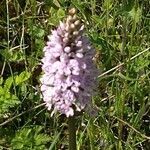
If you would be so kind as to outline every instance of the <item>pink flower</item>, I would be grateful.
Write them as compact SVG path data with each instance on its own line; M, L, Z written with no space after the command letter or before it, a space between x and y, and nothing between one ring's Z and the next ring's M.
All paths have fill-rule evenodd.
M40 80L41 82L41 90L43 99L46 103L48 110L53 110L52 113L53 114L58 111L63 114L64 114L68 117L74 115L74 111L80 111L86 107L86 108L91 105L91 97L96 86L96 77L98 76L98 72L92 60L95 54L94 50L91 46L89 41L87 37L83 35L83 30L84 28L78 19L79 18L73 19L76 14L75 13L74 8L70 13L65 22L61 22L57 29L52 31L52 33L49 37L49 40L43 50L44 54L42 61L43 65L42 64L43 74Z

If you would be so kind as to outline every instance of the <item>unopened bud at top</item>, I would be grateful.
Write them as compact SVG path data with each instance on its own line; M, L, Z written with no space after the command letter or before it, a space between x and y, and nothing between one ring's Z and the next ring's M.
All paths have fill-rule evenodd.
M69 14L73 16L76 12L77 12L75 8L73 8L69 10Z

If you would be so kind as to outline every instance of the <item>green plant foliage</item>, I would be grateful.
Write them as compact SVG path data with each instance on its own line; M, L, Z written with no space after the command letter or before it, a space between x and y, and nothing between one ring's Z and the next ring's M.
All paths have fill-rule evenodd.
M50 16L49 21L50 25L54 26L58 25L59 21L63 19L62 18L66 15L65 14L64 10L60 8L57 10L52 7L50 10Z
M1 79L0 94L0 117L2 117L5 113L9 111L9 108L11 108L21 103L20 102L20 101L16 95L11 92L11 87L14 86L14 87L20 85L24 82L28 80L30 77L31 75L32 74L26 71L24 71L20 73L21 74L13 77L12 76L6 79L6 82L5 80L4 85L2 85L3 83L2 77Z
M41 132L42 128L43 127L37 126L32 129L30 128L25 128L18 131L15 136L11 142L11 145L13 149L32 150L30 149L37 150L41 150L46 149L45 144L46 144L50 141L50 137L47 135Z
M21 74L15 77L15 84L18 85L26 81L30 78L31 74L30 72L24 71L22 72L21 73Z
M3 116L7 111L8 113L9 108L11 108L15 106L21 102L19 101L17 96L13 94L12 94L7 90L4 89L6 88L0 87L0 117L4 117Z
M140 20L142 15L142 11L139 7L137 8L133 7L131 11L129 12L129 16L131 16L131 18L136 22L134 23L138 23Z

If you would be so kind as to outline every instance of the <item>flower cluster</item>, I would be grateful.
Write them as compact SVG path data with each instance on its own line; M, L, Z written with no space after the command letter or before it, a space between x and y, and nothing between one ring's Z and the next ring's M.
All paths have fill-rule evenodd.
M83 35L83 31L84 27L81 23L76 14L76 10L74 8L69 11L69 15L64 22L60 22L60 24L57 29L52 31L52 34L48 37L49 41L47 42L47 46L44 47L44 57L42 60L43 64L42 69L44 73L40 79L41 83L41 89L44 101L45 101L47 106L49 110L53 110L52 114L58 111L63 114L64 114L68 117L74 115L74 111L80 111L87 106L91 104L91 98L95 85L95 80L97 76L97 71L96 67L93 62L92 59L95 54L94 50L91 46L88 38Z

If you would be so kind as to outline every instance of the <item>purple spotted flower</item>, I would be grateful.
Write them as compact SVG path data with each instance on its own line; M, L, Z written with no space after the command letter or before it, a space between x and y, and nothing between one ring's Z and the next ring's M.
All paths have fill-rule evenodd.
M43 64L42 66L43 74L40 80L41 82L41 88L43 99L46 103L48 110L53 110L52 114L58 111L62 114L64 114L68 117L74 115L74 111L80 111L86 107L91 107L91 97L94 91L96 83L96 78L98 74L96 67L94 64L92 59L95 54L94 50L91 46L89 41L87 37L83 35L83 30L84 28L79 19L77 18L75 9L70 9L68 18L64 22L60 22L60 24L57 29L52 31L52 34L48 37L49 41L47 42L47 46L44 47L44 57L42 60Z

